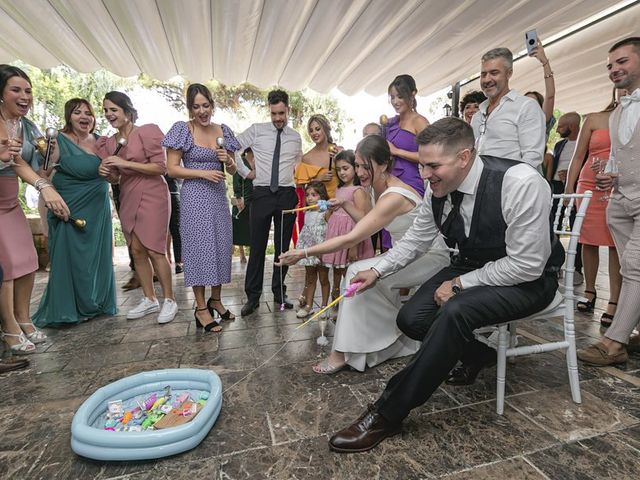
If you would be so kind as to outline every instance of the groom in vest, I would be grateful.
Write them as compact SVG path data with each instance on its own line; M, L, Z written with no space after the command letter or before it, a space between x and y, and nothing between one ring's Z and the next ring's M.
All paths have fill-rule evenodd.
M627 89L628 95L621 98L618 106L612 113L609 119L611 146L609 164L615 162L618 169L618 175L614 184L612 176L606 173L596 175L597 187L604 190L614 189L607 210L607 221L620 258L622 285L613 323L599 342L578 352L578 358L591 365L604 366L625 363L628 359L628 350L637 349L640 342L638 336L631 337L633 330L640 326L640 60L640 37L630 37L616 43L609 51L607 67L610 79L618 89Z
M388 437L400 432L402 422L412 409L426 402L461 358L475 349L474 330L480 327L515 320L541 311L551 302L557 289L557 273L564 260L564 250L550 230L549 219L551 196L549 185L533 167L525 163L488 156L476 156L472 128L459 118L444 118L429 126L417 136L421 174L430 185L417 218L407 233L372 269L358 273L351 282L363 282L360 291L369 287L378 279L398 271L425 253L439 234L443 235L448 245L459 250L448 266L428 280L401 309L396 320L399 328L411 338L422 341L422 346L405 368L391 378L379 399L351 425L335 434L330 440L331 450L346 453L369 450Z

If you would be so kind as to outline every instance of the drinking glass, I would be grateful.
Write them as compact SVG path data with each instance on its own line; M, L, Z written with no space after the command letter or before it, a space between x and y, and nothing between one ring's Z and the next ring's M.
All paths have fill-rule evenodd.
M11 144L13 141L22 139L22 123L20 118L16 119L9 119L5 120L7 131L8 140L8 144ZM10 161L6 163L9 165L16 165L13 154Z

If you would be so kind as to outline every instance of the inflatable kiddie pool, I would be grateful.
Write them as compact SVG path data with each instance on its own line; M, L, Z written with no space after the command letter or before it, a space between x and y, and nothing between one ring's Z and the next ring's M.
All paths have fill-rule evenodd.
M201 442L213 426L220 412L222 404L222 385L218 376L212 371L197 369L166 369L141 373L121 379L99 389L84 402L74 415L71 428L71 448L79 455L92 459L118 461L154 459L176 454L192 449ZM208 399L193 420L185 424L160 430L128 431L109 431L104 429L103 419L109 402L116 399L127 400L164 391L168 384L173 391L200 392L208 392Z

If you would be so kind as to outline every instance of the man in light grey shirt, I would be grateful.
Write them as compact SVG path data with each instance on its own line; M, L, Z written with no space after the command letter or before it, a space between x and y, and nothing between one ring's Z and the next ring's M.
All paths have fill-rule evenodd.
M294 168L302 159L302 144L300 135L287 125L288 119L288 94L281 90L275 90L268 93L271 122L254 124L236 137L242 147L235 154L251 147L254 155L255 171L249 170L241 159L237 159L238 173L245 178L253 178L253 195L250 213L250 254L245 277L245 292L247 296L247 303L242 307L241 316L247 316L258 308L263 285L265 254L272 222L274 226L274 240L275 246L274 261L289 248L296 215L287 214L282 216L282 210L295 208L297 201L293 176ZM274 266L272 278L272 290L275 303L289 309L294 306L286 299L286 287L283 282L287 272L287 267Z
M564 261L564 250L549 228L551 197L549 185L539 173L529 165L512 160L476 155L472 128L458 118L444 118L429 126L417 136L422 177L430 183L421 209L413 225L401 240L372 269L358 273L351 282L364 282L359 291L367 288L379 278L395 273L426 252L438 235L442 234L448 246L459 251L452 259L451 264L426 281L401 309L396 320L399 329L410 338L421 341L422 346L405 368L392 377L380 398L355 423L335 434L330 440L330 449L346 453L371 449L386 438L400 432L402 421L412 409L426 402L444 380L457 362L476 352L475 329L525 317L543 309L551 302L557 289L557 272Z
M473 117L471 123L476 141L476 148L479 155L490 155L527 163L537 169L542 165L546 141L544 113L536 101L517 93L509 88L509 80L513 73L513 57L511 51L505 48L496 48L485 53L481 60L481 87L487 98L480 106L478 111Z

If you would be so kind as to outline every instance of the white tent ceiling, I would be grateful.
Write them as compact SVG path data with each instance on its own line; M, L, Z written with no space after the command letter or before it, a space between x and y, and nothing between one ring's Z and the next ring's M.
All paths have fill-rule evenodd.
M422 96L474 75L479 69L479 59L484 50L503 45L517 52L523 48L524 32L535 27L544 40L614 5L620 1L590 0L393 0L0 0L0 62L18 59L42 68L65 64L82 73L104 68L121 76L131 76L142 72L161 80L181 75L194 82L214 78L229 85L247 81L264 88L277 84L289 89L309 88L324 93L336 87L348 96L363 90L374 95L383 94L396 73L409 73L415 77ZM640 22L640 1L625 11L548 48L558 86L558 108L584 111L600 108L607 97L608 83L604 67L607 48L616 40L637 33ZM542 77L534 59L517 62L513 85L520 90L542 87Z

